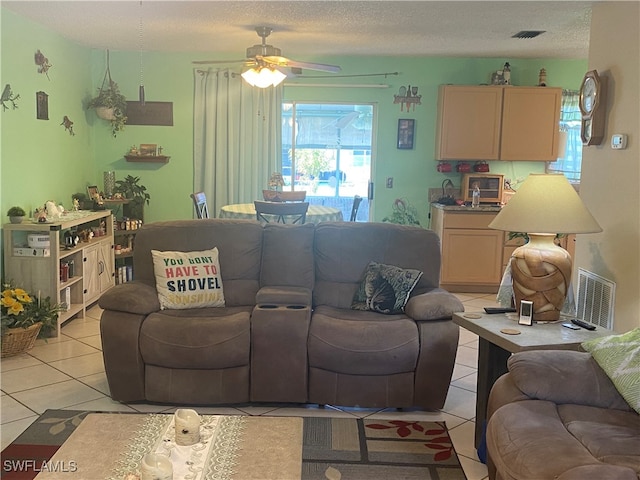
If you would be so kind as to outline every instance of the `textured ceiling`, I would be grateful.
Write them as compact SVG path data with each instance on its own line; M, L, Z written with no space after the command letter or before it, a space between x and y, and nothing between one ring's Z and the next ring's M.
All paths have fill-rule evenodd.
M128 1L3 1L2 6L83 45L99 49L136 50L140 49L139 30L142 17L143 51L194 52L200 60L232 55L243 58L247 47L261 42L253 27L261 25L272 27L274 31L267 42L281 48L284 56L351 55L471 56L537 58L588 58L589 33L591 2L555 1L313 1L168 1L158 0ZM521 30L546 30L545 34L533 39L515 39L510 37Z

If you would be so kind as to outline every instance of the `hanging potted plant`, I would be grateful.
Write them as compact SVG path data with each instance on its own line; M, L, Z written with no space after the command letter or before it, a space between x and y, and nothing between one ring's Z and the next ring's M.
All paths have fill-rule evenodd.
M113 81L110 74L109 59L109 53L107 50L107 67L103 81L101 86L98 90L98 95L87 102L87 108L94 108L98 117L110 121L112 130L112 136L115 138L118 132L123 130L127 120L126 113L126 98L121 94L117 83Z

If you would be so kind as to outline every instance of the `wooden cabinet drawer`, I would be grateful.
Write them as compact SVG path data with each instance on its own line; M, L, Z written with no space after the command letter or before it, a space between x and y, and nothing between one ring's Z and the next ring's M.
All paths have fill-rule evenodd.
M495 217L497 213L493 212L479 213L450 213L448 211L444 218L444 228L483 229L487 229L489 224Z

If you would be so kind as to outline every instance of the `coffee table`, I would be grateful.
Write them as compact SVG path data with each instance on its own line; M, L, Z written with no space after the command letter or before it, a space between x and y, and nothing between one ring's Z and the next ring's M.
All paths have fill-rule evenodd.
M202 415L201 435L205 441L191 447L181 447L172 442L172 415L162 414L115 414L91 413L85 418L47 463L47 471L40 470L35 480L53 480L96 479L123 480L128 473L138 473L141 460L146 453L155 452L168 455L173 465L174 478L260 480L266 478L299 479L302 465L302 418Z
M517 324L518 314L486 314L482 312L454 313L453 319L455 323L479 336L478 367L478 373L476 401L475 446L479 446L482 439L486 418L487 407L490 390L497 379L508 371L506 363L512 353L529 350L549 349L580 350L580 344L585 341L616 333L600 327L593 331L589 331L584 329L574 330L562 327L562 323L569 322L571 319L562 319L558 322L550 323L535 323L530 326ZM506 329L516 330L521 333L513 335L501 332Z

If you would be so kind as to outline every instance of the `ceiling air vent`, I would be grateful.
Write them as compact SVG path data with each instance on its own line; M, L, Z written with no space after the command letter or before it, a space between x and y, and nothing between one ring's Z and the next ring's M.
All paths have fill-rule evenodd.
M534 38L540 35L546 31L531 30L527 30L525 31L521 31L513 35L512 38L529 39Z

